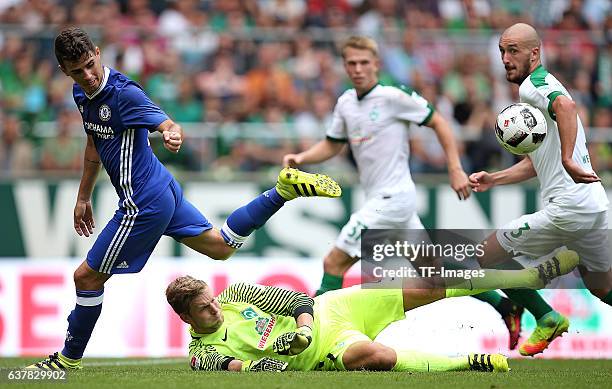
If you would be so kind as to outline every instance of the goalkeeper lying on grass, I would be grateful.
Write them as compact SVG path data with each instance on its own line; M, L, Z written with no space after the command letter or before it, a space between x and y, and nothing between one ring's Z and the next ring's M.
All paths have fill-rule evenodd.
M564 251L537 267L519 270L487 270L484 277L467 281L442 280L447 287L430 288L423 285L392 289L365 289L358 286L326 293L313 299L304 294L275 287L238 283L232 285L215 298L206 283L189 276L178 277L166 289L166 299L183 321L191 325L190 332L192 339L189 345L190 366L195 370L261 371L308 370L348 370L451 371L455 370L508 371L507 358L499 354L471 354L460 357L449 357L393 348L373 341L380 332L391 323L405 318L405 312L415 308L444 298L470 295L493 289L522 287L536 289L544 287L551 279L570 272L578 264L578 255L572 251Z

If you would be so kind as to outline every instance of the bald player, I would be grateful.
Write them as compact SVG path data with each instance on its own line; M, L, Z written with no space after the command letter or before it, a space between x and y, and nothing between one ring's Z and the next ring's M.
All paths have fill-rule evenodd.
M535 258L549 254L561 246L565 246L578 252L580 259L579 271L589 291L608 305L612 305L612 276L608 234L608 201L605 191L591 165L582 124L577 114L576 104L564 86L541 65L541 41L535 29L528 24L518 23L505 30L499 41L499 48L508 81L519 85L520 101L531 105L541 110L547 120L548 132L541 146L516 164L505 170L493 173L483 171L472 174L469 178L474 192L484 192L496 185L515 184L537 176L540 183L542 210L535 213L522 216L510 222L486 239L484 255L478 260L485 267L509 260L519 253ZM521 304L537 318L537 329L519 349L522 355L534 355L541 352L556 338L569 329L569 321L549 306L534 290L509 290L505 293L515 302Z

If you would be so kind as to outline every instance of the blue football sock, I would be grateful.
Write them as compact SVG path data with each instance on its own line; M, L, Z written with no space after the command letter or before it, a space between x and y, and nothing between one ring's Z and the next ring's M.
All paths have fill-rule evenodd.
M221 234L228 245L235 248L239 248L254 230L259 228L266 223L268 219L278 211L284 204L287 200L280 196L275 187L263 193L246 205L237 209L229 216L221 230Z
M64 356L73 359L81 359L85 349L102 309L103 289L95 291L88 291L76 290L77 302L75 307L68 317L68 330L66 334L65 345L61 353Z

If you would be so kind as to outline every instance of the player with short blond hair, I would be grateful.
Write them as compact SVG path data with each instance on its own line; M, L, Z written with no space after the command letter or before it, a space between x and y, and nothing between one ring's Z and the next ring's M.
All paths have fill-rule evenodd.
M353 213L337 238L334 246L324 259L324 274L317 294L341 288L344 275L361 256L361 232L365 229L424 229L416 210L416 188L409 169L409 125L414 124L432 127L446 155L450 185L461 201L471 196L468 178L462 167L452 130L446 119L434 109L433 105L408 86L390 86L379 84L378 77L380 63L377 44L373 39L363 36L354 36L347 39L341 47L345 70L353 85L338 98L331 123L327 130L326 139L322 140L303 152L284 156L283 166L297 166L322 162L336 156L348 143L357 164L360 183L366 194L366 201L362 208ZM512 350L518 341L522 308L492 291L474 296L491 304L501 315L509 331L509 345Z

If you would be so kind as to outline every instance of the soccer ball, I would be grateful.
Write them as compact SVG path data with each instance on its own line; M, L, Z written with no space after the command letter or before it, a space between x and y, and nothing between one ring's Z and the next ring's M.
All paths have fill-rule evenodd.
M495 126L496 138L502 147L514 154L521 155L527 154L536 150L542 143L546 135L547 129L546 119L540 110L526 103L517 103L509 106L502 110L497 117Z

